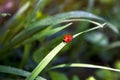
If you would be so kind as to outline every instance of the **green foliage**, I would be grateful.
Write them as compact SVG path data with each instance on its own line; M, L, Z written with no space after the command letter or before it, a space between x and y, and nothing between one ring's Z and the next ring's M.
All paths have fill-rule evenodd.
M120 80L119 73L112 72L109 70L117 71L119 72L120 65L119 58L119 49L120 45L119 38L119 29L120 31L119 22L120 17L119 14L120 10L119 9L119 2L116 0L115 1L111 0L97 0L99 1L93 0L84 1L74 0L69 0L66 2L63 0L54 1L56 0L25 0L17 1L20 3L19 7L14 0L9 0L15 4L18 6L13 7L13 9L6 9L7 1L0 1L0 4L4 3L0 7L0 11L5 10L9 12L0 13L0 40L0 53L1 57L0 60L0 64L3 64L13 66L17 66L18 68L0 65L0 72L12 74L27 77L27 80L34 80L32 79L41 80L46 80L45 78L39 77L39 74L44 77L48 78L49 75L52 80L69 80L69 77L57 71L49 70L51 71L45 71L44 69L54 66L54 64L67 63L73 63L69 67L83 67L92 68L107 69L108 71L104 70L100 70L96 71L94 75L89 75L85 74L85 76L91 76L88 78L84 78L87 80L93 80L97 79L108 80ZM62 38L65 33L75 34L72 41L66 45ZM95 64L98 63L113 66L117 69L89 64L81 64L81 62L86 62ZM75 76L71 76L72 80L78 80L83 79L81 73L76 75L72 69L73 73L69 74ZM0 78L4 79L4 76L11 77L13 76L3 74L3 77L1 74ZM25 69L33 72L28 72L20 69ZM67 64L61 67L68 67ZM56 55L60 52L63 54ZM50 61L55 58L53 62ZM34 66L38 63L37 67ZM103 18L99 16L105 16ZM94 27L95 24L98 27ZM83 33L87 33L84 36ZM95 75L95 78L91 77ZM47 75L46 72L50 73ZM78 63L74 64L73 62ZM112 8L112 12L110 12L111 10ZM15 78L19 78L18 76ZM50 64L50 66L47 65Z
M26 78L26 80L34 80L38 75L48 64L58 53L67 43L66 43L62 41L62 42L58 44L55 48L48 53L49 54L45 56L42 60L32 72L31 75ZM105 24L106 23L102 24L96 27L83 31L78 33L74 35L73 34L73 39L84 33L86 33L93 30L100 28L102 28ZM116 71L117 71L117 70L116 69Z

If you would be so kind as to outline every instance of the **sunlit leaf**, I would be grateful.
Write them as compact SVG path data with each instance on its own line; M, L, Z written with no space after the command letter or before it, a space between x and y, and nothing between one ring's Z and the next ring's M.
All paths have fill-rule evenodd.
M92 68L103 69L117 72L120 72L120 70L118 69L116 69L108 67L95 65L89 64L76 63L71 63L73 64L63 64L52 67L51 69L61 68L68 67L79 67L88 68Z

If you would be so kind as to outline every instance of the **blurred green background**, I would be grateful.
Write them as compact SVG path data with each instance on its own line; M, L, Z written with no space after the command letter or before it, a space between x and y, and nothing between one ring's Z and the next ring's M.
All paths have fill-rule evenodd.
M38 5L38 9L36 13L30 14L36 10L33 6L36 6L36 1L38 0L0 0L0 54L0 64L14 67L23 69L28 71L32 71L35 67L47 54L49 52L59 43L62 41L62 37L66 34L69 33L74 34L80 31L82 31L90 28L94 26L93 24L86 22L73 22L73 24L65 29L55 33L47 33L48 31L57 26L58 27L63 25L66 23L59 24L52 27L50 26L43 28L42 28L38 31L32 33L35 33L31 35L27 34L22 34L25 35L22 39L15 38L18 34L32 24L32 21L35 22L59 13L67 12L72 11L86 11L101 17L105 19L115 26L113 27L118 31L120 31L120 1L118 0L44 0L42 4L43 5ZM115 31L111 29L107 26L106 26L102 29L96 30L85 34L80 36L81 37L77 38L67 45L52 61L42 73L41 76L51 80L84 80L88 78L90 78L87 80L95 80L89 76L93 76L97 80L120 80L120 73L113 72L109 71L96 69L80 68L69 68L57 69L48 71L47 69L55 65L65 63L86 63L98 65L111 67L115 68L120 69L120 33ZM0 79L4 79L5 77L8 79L14 78L15 79L24 79L24 77L21 77L0 73ZM35 34L36 35L36 39L32 38ZM30 42L26 40L32 39ZM30 4L26 2L30 1ZM21 7L25 7L22 10ZM13 43L12 41L14 41L14 45Z

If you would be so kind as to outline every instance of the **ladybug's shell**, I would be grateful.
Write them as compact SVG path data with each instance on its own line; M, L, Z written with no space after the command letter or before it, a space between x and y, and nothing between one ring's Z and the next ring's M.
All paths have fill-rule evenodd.
M64 37L63 41L67 43L71 41L73 37L72 35L68 34L67 33Z

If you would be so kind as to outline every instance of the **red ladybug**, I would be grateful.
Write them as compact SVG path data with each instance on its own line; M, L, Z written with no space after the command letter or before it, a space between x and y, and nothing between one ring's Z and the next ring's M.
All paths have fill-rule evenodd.
M64 40L62 41L67 43L71 41L73 37L71 34L66 34L63 39Z

